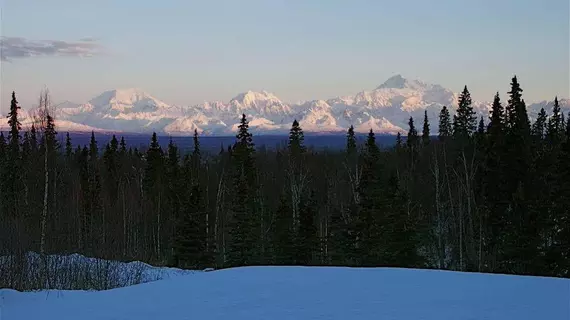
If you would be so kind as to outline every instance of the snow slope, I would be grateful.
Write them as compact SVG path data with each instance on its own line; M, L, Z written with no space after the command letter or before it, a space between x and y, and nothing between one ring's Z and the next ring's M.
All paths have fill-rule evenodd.
M535 319L562 320L570 319L570 280L564 279L478 274L425 270L380 268L264 267L245 267L209 272L200 272L159 281L106 291L90 292L72 292L68 291L24 293L6 290L2 292L2 320L42 319L47 320L69 320L73 319L92 320L116 319L127 320L163 319L175 320L190 319L331 319L386 319L465 320L469 319L504 320L508 319L525 320Z

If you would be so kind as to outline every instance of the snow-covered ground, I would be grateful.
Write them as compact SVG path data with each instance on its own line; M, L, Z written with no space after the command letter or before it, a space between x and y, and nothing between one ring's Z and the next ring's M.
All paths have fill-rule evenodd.
M570 280L549 278L462 273L441 271L382 268L369 269L310 267L245 267L208 272L180 273L168 279L105 291L59 291L24 293L8 290L0 291L2 308L0 320L17 320L32 319L55 320L75 319L90 320L116 319L129 320L160 319L273 319L415 319L453 319L520 320L529 319L570 320Z

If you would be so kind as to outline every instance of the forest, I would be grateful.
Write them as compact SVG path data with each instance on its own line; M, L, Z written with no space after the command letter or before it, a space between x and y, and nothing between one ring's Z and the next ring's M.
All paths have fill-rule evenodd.
M8 120L10 131L0 134L0 257L33 252L43 255L80 253L85 256L122 261L143 261L153 265L170 266L187 269L222 268L257 265L299 265L424 268L476 272L563 277L570 278L570 114L565 118L556 99L552 110L542 110L534 122L529 119L520 84L514 76L505 102L496 94L488 117L476 117L467 87L461 92L457 109L443 107L438 119L409 119L409 130L398 135L395 147L379 148L372 129L364 144L357 144L353 127L347 129L345 150L315 150L305 144L303 130L297 121L292 123L287 147L271 150L255 144L246 115L242 116L234 144L220 149L218 155L201 152L199 134L195 131L193 151L183 155L172 141L164 150L159 146L156 133L149 137L148 149L128 148L124 138L113 136L112 141L98 141L94 132L88 145L75 145L68 134L65 143L57 142L57 122L47 93L42 93L33 126L24 132L19 119L20 107L13 93ZM438 121L438 132L430 131L430 122ZM15 279L9 286L19 287Z

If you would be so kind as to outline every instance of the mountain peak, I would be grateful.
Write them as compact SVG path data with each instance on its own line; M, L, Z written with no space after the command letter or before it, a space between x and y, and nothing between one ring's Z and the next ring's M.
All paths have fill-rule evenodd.
M245 104L250 104L251 102L258 101L266 101L268 100L279 101L279 100L275 95L264 90L260 91L260 92L248 90L248 91L239 94L231 100L236 101Z
M153 99L153 97L141 89L139 88L120 88L106 91L91 100L90 102L95 105L107 104L111 101L118 101L124 103L130 103L138 101L145 99Z
M89 101L89 103L96 111L103 112L110 112L111 110L115 112L153 112L159 109L170 108L167 104L155 98L141 89L139 88L121 88L106 91Z
M416 90L421 89L425 89L428 85L418 80L409 80L403 77L400 73L391 77L378 87L377 86L377 90L380 89L412 89Z

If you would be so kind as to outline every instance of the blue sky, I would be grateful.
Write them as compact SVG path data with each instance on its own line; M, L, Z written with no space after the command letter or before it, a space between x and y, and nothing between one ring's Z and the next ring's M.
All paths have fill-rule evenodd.
M23 44L40 40L54 40L62 48L90 46L99 52L90 57L76 56L73 49L69 55L56 55L54 50L41 56L25 57L16 47L2 64L1 77L2 107L7 108L10 92L15 89L24 108L35 102L39 91L47 86L55 100L85 101L106 90L127 87L141 88L168 103L186 105L212 100L227 100L245 90L268 90L286 101L336 97L374 88L395 74L442 85L458 92L467 84L476 100L491 100L495 91L507 93L511 76L516 73L521 81L527 101L551 99L556 95L569 97L569 0L435 0L343 0L209 0L205 1L177 0L150 1L146 0L2 0L2 18L1 33L5 42L17 36ZM87 37L90 42L76 44Z

